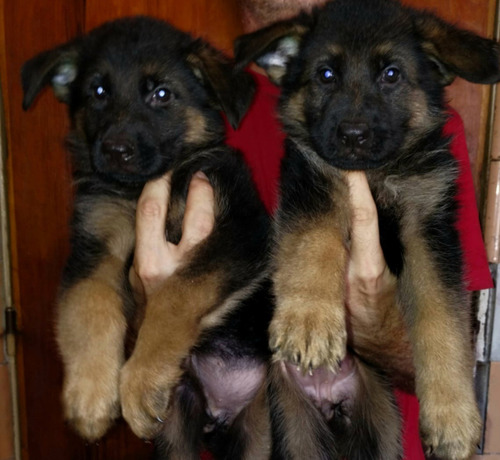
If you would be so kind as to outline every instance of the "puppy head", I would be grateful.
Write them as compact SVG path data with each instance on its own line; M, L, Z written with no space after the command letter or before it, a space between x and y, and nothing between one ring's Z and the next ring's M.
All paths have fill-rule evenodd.
M500 80L499 47L496 43L450 25L429 13L406 8L392 0L334 0L309 15L302 15L239 38L235 44L236 62L242 67L253 60L267 71L271 79L282 87L280 110L282 121L289 136L312 149L330 164L346 169L361 169L376 168L397 160L400 154L422 143L428 134L441 128L445 118L443 87L459 76L473 82L488 84Z
M165 173L175 161L181 161L185 152L221 142L224 136L224 123L219 111L223 111L232 125L236 127L250 104L253 93L253 80L245 72L234 72L232 64L226 57L202 40L196 40L161 21L143 17L122 19L105 24L85 36L41 54L26 62L22 70L25 109L30 107L41 90L50 83L58 100L68 104L73 127L69 140L76 157L76 164L92 169L106 180L122 182L142 182Z

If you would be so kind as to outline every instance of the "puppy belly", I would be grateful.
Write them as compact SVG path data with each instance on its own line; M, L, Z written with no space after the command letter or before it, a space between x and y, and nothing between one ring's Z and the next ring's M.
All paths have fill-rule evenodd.
M202 386L207 405L206 410L209 417L217 424L231 424L239 413L253 400L264 381L266 371L266 367L262 362L244 358L228 360L215 355L193 355L191 360L194 371ZM214 426L207 426L205 430L209 431Z
M359 376L353 360L348 354L342 361L339 369L337 373L332 372L323 367L318 368L310 373L303 374L300 369L292 364L284 362L281 363L283 372L291 378L298 386L310 399L328 421L332 419L335 413L335 408L342 407L342 413L350 413L358 390L358 380Z

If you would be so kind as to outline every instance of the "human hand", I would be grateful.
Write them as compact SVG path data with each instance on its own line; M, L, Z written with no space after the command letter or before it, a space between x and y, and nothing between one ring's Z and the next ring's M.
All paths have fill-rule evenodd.
M135 293L141 300L145 300L155 292L169 276L173 274L184 262L189 251L209 235L213 228L215 219L214 210L214 195L213 190L205 174L198 172L192 178L188 192L182 228L182 237L177 245L167 241L165 234L165 224L167 219L171 177L170 172L158 179L148 182L145 186L137 204L136 219L136 242L133 265L129 273L129 280Z
M384 257L380 242L377 210L364 172L358 171L347 172L347 180L350 192L350 201L352 212L350 259L348 266L347 293L347 305L353 327L357 329L361 328L370 333L376 328L382 327L388 309L395 309L396 279L389 270Z
M352 218L350 256L347 275L347 293L346 306L348 314L348 331L350 343L354 350L366 359L381 366L392 375L396 384L412 392L414 371L410 343L402 314L397 301L397 280L387 266L380 243L377 209L371 193L365 173L360 171L347 172L346 178L349 186Z

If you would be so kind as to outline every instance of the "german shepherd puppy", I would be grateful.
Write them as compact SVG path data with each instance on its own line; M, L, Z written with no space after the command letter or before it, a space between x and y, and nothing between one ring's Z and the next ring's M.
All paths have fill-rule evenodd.
M261 286L266 275L269 247L269 218L254 189L251 176L240 155L224 145L225 129L221 109L234 127L238 124L252 100L252 77L242 72L234 72L230 61L204 41L197 40L159 20L141 17L121 19L104 25L73 41L35 56L21 69L25 110L31 106L39 92L50 83L57 97L68 105L71 124L68 142L73 161L76 193L72 223L71 252L65 268L58 303L56 334L64 365L63 404L66 418L81 436L93 441L103 435L120 412L138 437L151 438L161 431L158 453L159 458L198 458L203 433L222 432L221 458L260 458L259 447L267 449L266 408L252 402L265 402L264 379L268 354L267 333L271 302ZM145 182L172 171L166 238L173 243L180 241L187 189L193 175L200 170L207 176L215 192L215 224L212 233L191 251L187 262L169 278L140 315L131 292L127 276L134 250L136 204ZM125 343L127 327L138 315L142 320L131 356L126 360ZM252 424L253 417L259 417L260 425Z
M458 76L475 83L492 84L500 79L499 44L448 24L431 13L407 8L392 0L335 0L308 15L304 14L239 38L235 44L236 60L243 67L254 59L283 90L278 109L287 134L286 155L282 164L281 202L278 214L274 283L277 306L270 328L270 345L276 361L285 361L299 366L303 373L319 368L336 369L346 354L345 275L349 244L351 213L344 170L365 170L378 210L382 246L389 269L398 277L397 301L408 325L416 372L416 390L420 403L420 425L424 442L437 457L463 460L472 456L480 436L481 423L474 395L469 309L463 281L462 254L455 223L457 164L449 150L450 139L442 134L447 115L443 88ZM311 431L297 429L289 403L281 403L280 436L319 454L307 458L337 458L334 447L321 445ZM394 459L395 451L385 452L373 444L371 453L362 458ZM293 446L284 442L285 458L301 458ZM371 415L381 427L385 421L377 414Z

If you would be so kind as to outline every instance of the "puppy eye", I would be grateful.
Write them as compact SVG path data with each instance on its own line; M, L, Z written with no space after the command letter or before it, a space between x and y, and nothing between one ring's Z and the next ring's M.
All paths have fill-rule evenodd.
M399 81L401 73L399 69L396 67L392 66L385 69L384 70L382 74L382 81L385 83L393 84Z
M105 98L108 94L108 93L104 87L105 86L99 85L97 85L94 89L94 97L101 100Z
M170 90L165 87L159 87L154 90L151 101L151 104L155 106L160 106L165 104L168 103L171 98L172 94Z
M321 82L326 83L334 83L336 80L336 76L332 69L328 67L324 66L326 67L321 67L318 71L318 75Z
M92 85L91 86L91 96L95 99L99 101L103 101L107 99L109 95L109 91L106 87L106 86L102 84L97 83Z

